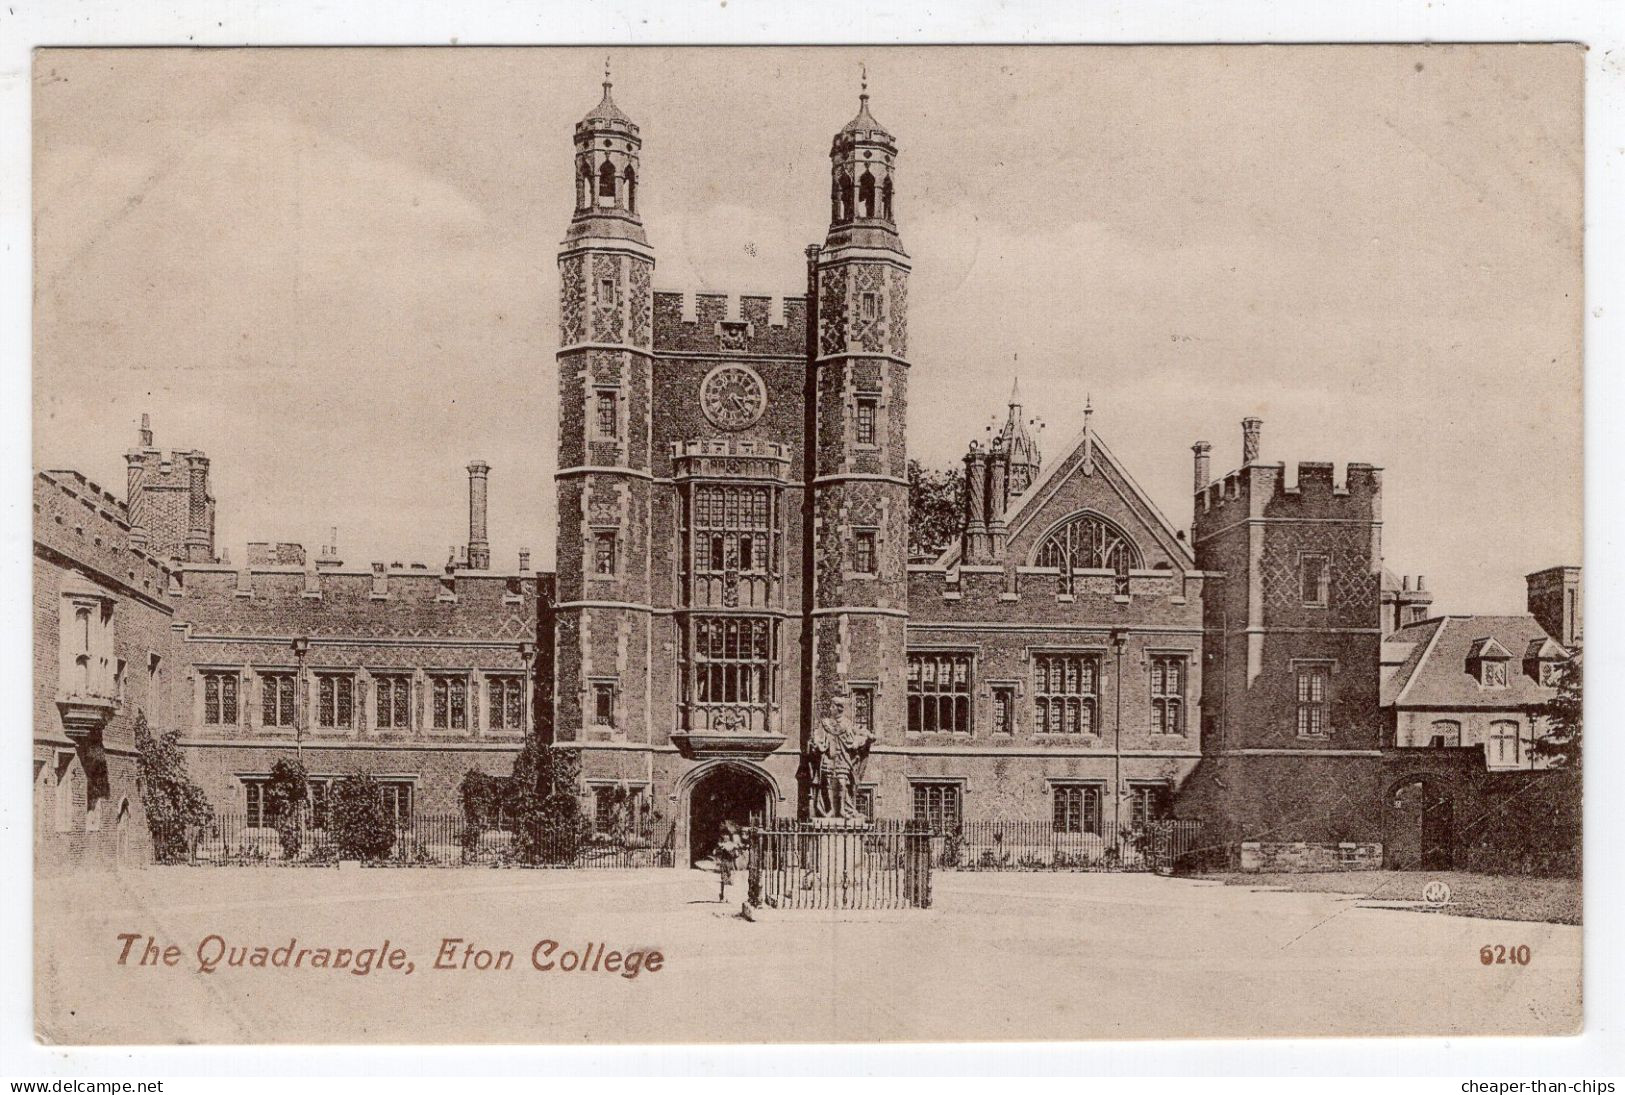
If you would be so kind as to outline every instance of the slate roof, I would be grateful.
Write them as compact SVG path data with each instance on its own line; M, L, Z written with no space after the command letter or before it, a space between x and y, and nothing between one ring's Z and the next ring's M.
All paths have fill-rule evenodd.
M1473 615L1436 617L1398 629L1384 641L1383 664L1394 668L1383 677L1381 702L1384 706L1506 709L1544 703L1553 697L1557 689L1542 685L1526 672L1520 659L1507 666L1507 688L1491 689L1480 687L1469 661L1483 653L1506 656L1508 651L1549 650L1549 656L1563 657L1566 653L1530 615L1497 616Z

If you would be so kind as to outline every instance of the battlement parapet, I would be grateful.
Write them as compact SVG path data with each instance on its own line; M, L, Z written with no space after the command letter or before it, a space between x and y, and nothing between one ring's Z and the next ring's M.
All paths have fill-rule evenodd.
M257 603L295 602L311 598L341 603L377 600L427 603L464 601L485 605L535 600L540 572L522 571L509 572L462 568L432 569L424 565L391 566L379 562L366 569L350 567L317 568L288 564L254 565L239 568L226 564L187 565L180 569L174 593L190 601L249 599Z
M931 606L942 601L959 602L958 612L976 605L995 607L1014 616L1039 612L1052 617L1058 606L1079 606L1074 611L1108 610L1122 612L1122 606L1160 602L1173 605L1199 604L1202 581L1209 576L1200 570L1138 569L1129 572L1126 581L1110 569L1075 570L1069 581L1055 568L1021 566L969 565L946 567L935 564L910 564L907 569L911 613L923 619L935 614ZM1034 621L1043 619L1044 615L1032 615Z
M78 471L52 470L37 473L34 492L34 542L136 591L159 598L170 585L172 574L169 565L130 541L131 528L124 503Z
M776 356L804 356L807 314L805 297L764 294L737 294L659 290L654 293L654 352Z
M1208 483L1195 494L1195 530L1197 535L1247 517L1287 519L1294 517L1342 517L1354 520L1375 520L1380 516L1381 468L1368 463L1348 462L1340 479L1333 462L1305 461L1297 463L1295 480L1289 481L1285 463L1246 465Z

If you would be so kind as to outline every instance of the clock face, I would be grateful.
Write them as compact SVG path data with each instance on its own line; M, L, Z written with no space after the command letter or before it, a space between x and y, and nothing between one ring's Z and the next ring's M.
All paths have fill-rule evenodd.
M717 427L728 430L743 429L757 422L765 411L767 399L764 383L755 371L744 365L722 365L712 370L704 380L700 395L702 408L707 418Z

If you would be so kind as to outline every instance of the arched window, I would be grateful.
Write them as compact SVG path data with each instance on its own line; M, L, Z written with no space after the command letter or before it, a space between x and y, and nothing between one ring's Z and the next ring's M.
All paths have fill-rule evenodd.
M1072 592L1074 571L1101 569L1112 571L1116 578L1115 591L1124 594L1128 592L1129 571L1141 567L1141 556L1138 548L1122 529L1101 515L1086 511L1068 517L1041 540L1033 556L1033 565L1059 570L1061 593Z
M866 218L872 218L876 216L876 202L875 181L873 175L866 169L859 181L858 203L861 217Z
M1441 719L1433 721L1431 725L1428 746L1435 748L1454 748L1460 745L1461 726L1458 721Z
M611 203L599 203L602 204L613 204L616 190L616 178L613 165L606 161L599 170L598 198L611 198Z
M882 198L882 217L887 220L893 220L893 184L889 174L883 182L881 190Z
M836 218L837 223L844 223L850 221L853 215L854 195L854 187L851 177L843 172L840 176L837 184L838 190L838 212Z
M637 181L634 169L628 164L623 175L626 197L626 206L629 213L636 214L636 193Z

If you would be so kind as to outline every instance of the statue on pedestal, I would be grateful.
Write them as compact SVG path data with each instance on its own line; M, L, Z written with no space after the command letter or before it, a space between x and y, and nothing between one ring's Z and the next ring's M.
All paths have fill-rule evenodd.
M833 715L822 718L813 729L807 755L811 789L810 810L812 818L830 818L846 820L863 820L857 801L857 787L864 763L875 738L871 731L860 730L849 717L849 700L844 694L835 698Z

